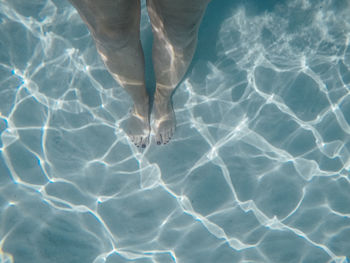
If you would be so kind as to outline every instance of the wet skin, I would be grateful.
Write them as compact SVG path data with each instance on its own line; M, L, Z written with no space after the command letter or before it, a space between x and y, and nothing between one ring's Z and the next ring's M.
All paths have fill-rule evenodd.
M146 90L144 71L145 63L140 38L140 0L69 0L76 9L88 27L95 41L97 49L108 70L116 81L123 87L130 96L134 103L127 119L122 123L122 127L133 143L138 147L146 147L149 143L152 128L157 145L168 143L175 132L176 120L171 100L172 93L185 74L192 59L196 46L199 26L209 0L147 0L147 8L151 23L154 39L152 50L152 56L156 82L156 90L154 96L153 108L150 112L149 96Z

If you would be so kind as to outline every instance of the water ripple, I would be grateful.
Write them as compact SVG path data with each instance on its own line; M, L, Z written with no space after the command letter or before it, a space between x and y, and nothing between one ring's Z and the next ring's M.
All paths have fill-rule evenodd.
M143 153L130 144L119 125L123 121L130 106L128 96L107 72L97 53L88 31L76 12L66 1L44 0L29 1L7 0L0 2L0 236L0 262L57 262L209 262L348 262L350 257L350 90L350 4L344 0L311 1L307 0L281 1L267 1L264 6L256 1L211 1L200 31L198 49L190 70L174 95L178 125L175 137L169 145L160 148L153 142ZM148 41L149 23L143 1L141 29L144 43ZM212 39L210 33L216 34L218 39ZM222 13L221 21L216 19Z

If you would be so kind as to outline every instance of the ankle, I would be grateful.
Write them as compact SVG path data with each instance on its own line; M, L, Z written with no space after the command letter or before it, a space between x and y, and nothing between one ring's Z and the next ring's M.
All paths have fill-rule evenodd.
M133 112L137 114L138 115L143 116L147 116L149 113L149 104L148 99L144 99L146 100L134 100L133 108Z
M171 93L161 92L163 91L157 91L157 89L154 95L154 102L157 104L163 104L165 105L170 103L171 99Z
M141 96L133 97L132 99L134 103L134 106L137 107L148 107L149 103L149 96L147 95L143 95L145 96Z

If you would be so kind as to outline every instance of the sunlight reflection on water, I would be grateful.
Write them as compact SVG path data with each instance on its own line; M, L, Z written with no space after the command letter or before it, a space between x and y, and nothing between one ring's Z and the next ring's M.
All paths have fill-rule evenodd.
M349 154L350 136L350 32L349 3L345 1L313 1L309 0L267 1L264 6L256 1L211 1L200 31L198 49L190 69L174 96L174 102L177 118L177 129L173 142L161 148L154 143L143 152L132 146L119 126L130 108L130 100L108 73L97 53L88 31L76 12L66 1L42 0L29 1L9 0L0 2L0 153L0 256L0 262L95 262L280 262L346 262L350 255L350 158ZM143 41L149 47L150 29L143 1L142 18ZM152 85L152 77L148 77L147 84ZM146 48L146 58L151 56Z

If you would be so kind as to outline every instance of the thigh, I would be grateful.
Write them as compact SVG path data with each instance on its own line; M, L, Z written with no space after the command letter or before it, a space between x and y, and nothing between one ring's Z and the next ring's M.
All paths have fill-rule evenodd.
M190 37L197 34L198 29L208 3L209 3L209 0L148 0L147 5L149 14L153 28L156 34L160 32L165 35L171 40L177 41L183 38Z
M115 40L119 38L122 39L125 35L130 33L139 34L140 12L140 0L69 0L76 9L86 24L96 40L104 41Z

